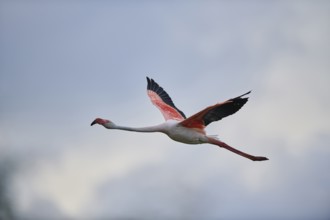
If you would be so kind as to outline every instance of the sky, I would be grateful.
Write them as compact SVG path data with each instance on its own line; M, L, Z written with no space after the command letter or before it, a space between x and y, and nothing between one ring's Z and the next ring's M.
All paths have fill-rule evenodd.
M330 219L330 213L330 113L330 74L330 3L326 1L141 1L18 1L0 0L0 219L220 219ZM175 142L161 133L146 134L109 130L99 126L89 126L96 117L108 118L117 124L138 127L163 123L163 117L146 96L146 76L153 78L168 92L177 107L189 116L209 106L252 90L249 101L239 112L207 127L208 134L218 135L221 140L239 149L255 155L268 156L269 161L253 162L212 145L187 145Z

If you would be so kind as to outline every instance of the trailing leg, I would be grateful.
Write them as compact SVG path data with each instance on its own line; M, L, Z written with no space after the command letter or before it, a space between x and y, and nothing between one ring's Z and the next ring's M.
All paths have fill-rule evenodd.
M268 158L261 156L254 156L238 150L230 146L223 142L216 139L210 138L209 139L209 143L212 144L216 145L222 148L224 148L232 152L249 159L253 161L261 161L268 160Z

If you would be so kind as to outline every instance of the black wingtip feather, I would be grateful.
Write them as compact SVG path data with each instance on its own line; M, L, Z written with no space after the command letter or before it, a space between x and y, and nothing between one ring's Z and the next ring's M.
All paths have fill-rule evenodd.
M203 118L205 126L206 126L211 123L211 122L220 120L223 118L233 114L240 110L245 104L248 100L248 97L243 98L243 96L247 95L251 93L251 91L249 91L249 92L234 98L227 100L230 101L222 105L209 111Z
M148 90L152 88L150 88L151 86L151 81L149 77L146 77L147 81L147 88Z
M251 90L247 92L242 95L239 96L234 98L230 99L231 100L242 98L242 97L247 95L251 93L253 91ZM248 98L247 96L246 100Z

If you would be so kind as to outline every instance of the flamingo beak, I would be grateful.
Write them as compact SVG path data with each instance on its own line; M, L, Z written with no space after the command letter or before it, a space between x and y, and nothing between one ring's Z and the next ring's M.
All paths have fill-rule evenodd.
M91 123L91 127L92 126L97 123L97 120L95 120Z

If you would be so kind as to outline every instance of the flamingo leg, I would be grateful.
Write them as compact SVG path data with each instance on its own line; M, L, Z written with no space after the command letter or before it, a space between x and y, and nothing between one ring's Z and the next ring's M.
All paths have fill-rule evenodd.
M268 160L268 158L261 156L254 156L238 150L232 147L221 141L211 138L209 138L210 143L218 146L222 148L224 148L232 152L249 159L253 161L261 161Z

